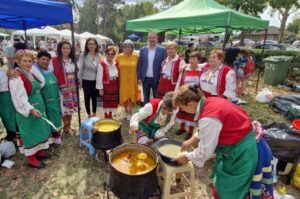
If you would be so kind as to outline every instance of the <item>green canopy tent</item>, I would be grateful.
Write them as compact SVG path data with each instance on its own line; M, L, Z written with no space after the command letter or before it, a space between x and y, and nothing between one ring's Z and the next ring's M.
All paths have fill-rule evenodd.
M224 32L228 35L229 30L265 30L265 37L264 41L266 40L267 30L270 21L263 20L256 17L250 16L226 7L212 0L184 0L184 1L170 8L159 13L138 19L130 20L126 22L126 30L129 30L139 32L169 32L179 34L179 40L181 34L208 32ZM224 50L229 37L225 36L223 47ZM257 89L259 78L260 70L259 70L256 88ZM262 50L262 56L264 52L264 47Z
M218 32L227 30L226 28L230 29L249 30L259 30L268 28L269 21L262 20L258 18L244 14L226 7L212 0L186 0L168 9L156 14L133 20L127 21L126 26L126 30L130 30L140 32L175 32L179 33L181 31L182 34L187 33L195 33L207 31L213 32L218 31Z

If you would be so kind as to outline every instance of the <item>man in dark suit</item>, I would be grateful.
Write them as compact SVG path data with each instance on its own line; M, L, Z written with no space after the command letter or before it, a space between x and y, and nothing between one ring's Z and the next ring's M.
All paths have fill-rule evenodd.
M156 44L158 39L157 33L150 32L149 34L148 32L148 46L143 47L140 49L140 53L138 63L138 78L139 84L141 84L143 88L144 100L144 104L148 103L150 98L150 90L152 89L153 96L155 99L160 76L162 63L167 56L167 54L166 49Z

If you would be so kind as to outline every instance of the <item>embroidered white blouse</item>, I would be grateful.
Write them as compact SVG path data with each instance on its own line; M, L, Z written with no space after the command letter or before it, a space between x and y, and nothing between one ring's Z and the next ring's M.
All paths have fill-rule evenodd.
M10 79L9 84L10 91L12 99L12 101L16 110L17 111L25 117L28 117L30 113L30 111L34 108L28 101L28 96L22 80L21 77L16 77L18 78ZM28 73L28 75L32 78L33 78L32 74Z
M187 158L191 161L197 166L199 167L203 167L205 162L212 156L217 146L220 133L221 130L223 125L222 125L221 121L215 118L210 117L206 117L201 119L198 121L198 132L194 135L199 141L198 146L194 151L190 152L187 154ZM200 103L198 103L198 105L197 112L195 116L196 121L198 117L199 119L200 109Z
M217 95L217 88L219 71L223 65L220 65L216 71L212 73L210 70L208 70L202 73L202 74L200 77L200 86L203 91L210 93L213 95ZM231 70L227 73L226 78L225 92L222 94L228 98L235 98L236 96L236 76L234 71L232 70Z
M114 62L113 60L112 64L108 63L107 59L105 58L104 57L104 61L108 68L109 78L117 78L119 76L118 71L116 64L115 60ZM99 66L99 67L97 71L96 82L96 89L103 89L103 69L100 63Z
M168 77L172 77L171 76L172 67L174 63L179 57L177 54L173 59L170 60L168 56L164 62L163 62L161 74L163 74ZM183 67L186 64L184 60L182 59L179 64L179 68Z
M149 103L147 103L147 104L131 117L130 122L130 127L138 127L139 122L143 120L152 115L153 111L153 108L151 104ZM164 137L166 133L172 126L174 124L176 113L173 113L171 116L170 121L166 126L157 130L155 134L155 138L159 138ZM167 118L165 114L164 116L161 112L160 115L156 118L154 122L158 124L161 123L158 121L162 121ZM162 102L162 100L159 104L157 111L160 109Z

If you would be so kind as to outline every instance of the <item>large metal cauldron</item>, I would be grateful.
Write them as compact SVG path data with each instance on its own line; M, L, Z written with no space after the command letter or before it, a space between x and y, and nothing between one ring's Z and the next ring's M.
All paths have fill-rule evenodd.
M111 119L103 119L93 123L93 131L92 144L96 149L103 150L108 150L116 147L122 144L123 142L122 136L121 133L121 124L119 121ZM101 126L105 125L109 125L108 124L115 126L114 130L110 131L101 131Z
M115 195L121 199L146 199L153 195L157 191L158 183L158 179L156 174L156 170L158 162L158 157L154 150L144 145L138 144L123 144L123 145L116 147L112 152L109 157L109 161L111 170L108 184L111 190ZM113 166L112 162L113 158L124 152L130 151L134 151L136 150L141 153L145 153L155 161L155 166L150 170L146 173L137 175L126 174L118 170Z

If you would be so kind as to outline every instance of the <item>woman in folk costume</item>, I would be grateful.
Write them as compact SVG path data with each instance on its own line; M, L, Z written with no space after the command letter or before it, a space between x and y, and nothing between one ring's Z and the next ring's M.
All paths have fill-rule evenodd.
M178 88L179 86L186 85L199 85L200 83L200 78L203 66L205 65L201 65L199 64L200 56L198 52L195 51L189 54L189 64L186 65L184 70L181 73L178 80L176 87ZM180 135L186 132L186 129L188 129L186 137L186 140L190 138L192 136L193 130L196 125L196 123L194 120L195 115L182 111L184 110L179 110L177 114L176 115L176 121L181 124L180 125L180 129L175 134Z
M167 55L168 55L162 64L161 74L157 90L157 98L162 99L164 95L168 92L176 90L175 89L176 85L179 75L179 70L183 65L184 67L185 63L184 59L177 54L178 48L178 46L176 42L168 42L166 46L167 51Z
M28 159L29 164L31 167L42 168L47 166L42 162L37 158L48 158L50 157L44 150L49 148L49 139L51 131L50 126L40 117L46 117L46 112L45 108L44 101L40 93L41 86L37 79L32 75L30 71L32 67L32 62L33 56L29 51L25 50L19 50L16 54L16 58L18 66L16 69L19 75L19 77L12 79L10 79L9 84L10 91L12 98L13 103L17 112L16 113L16 120L19 128L19 132L24 146L24 152Z
M172 104L172 100L173 92L168 92L162 99L154 98L136 113L131 117L130 124L130 132L136 134L137 140L138 143L147 145L149 146L156 141L166 136L165 134L172 126L174 124L175 116L174 110Z
M203 69L202 73L200 77L200 85L201 89L204 93L205 97L211 97L211 96L227 98L232 99L236 97L236 79L235 72L230 67L223 64L224 59L224 55L223 51L215 49L211 51L208 59L208 63Z
M119 100L119 73L117 65L114 59L114 58L116 54L116 49L113 47L108 47L105 51L105 59L101 60L99 68L97 72L96 84L96 88L99 89L99 95L104 97L103 98L103 107L105 115L105 118L112 118L112 112L116 110L118 108Z
M5 72L1 69L0 70L0 118L1 118L7 133L6 139L9 141L13 141L16 137L17 128L16 117L16 111L14 106L12 102L11 95L9 91L8 84L8 78Z
M88 117L96 117L97 101L98 92L96 88L96 82L97 70L99 69L100 57L99 50L99 46L95 38L88 38L86 41L84 54L80 56L79 61L79 77L80 83L83 89L84 94L84 98L86 110ZM90 106L90 102L92 102L92 115L91 113Z
M49 64L51 59L51 55L46 51L40 51L37 55L37 62L32 66L34 67L43 75L45 84L44 85L41 90L41 94L44 100L46 110L46 114L48 118L54 125L57 129L52 129L52 136L54 139L54 143L59 144L61 144L61 137L60 133L62 125L61 116L61 101L59 92L58 83L57 79L53 73L53 68L49 68Z
M61 41L57 47L57 57L52 58L54 73L57 79L60 92L63 99L63 103L62 120L64 125L63 130L66 133L71 133L76 130L71 126L72 114L78 112L79 104L76 88L76 80L77 70L75 67L75 58L72 46L68 41Z
M175 160L182 164L186 164L190 160L199 167L203 167L204 163L211 157L215 151L216 157L211 177L213 178L213 194L214 198L227 199L244 199L250 190L250 186L258 164L258 158L260 154L265 152L266 144L259 148L256 141L253 127L249 117L243 109L228 100L217 97L213 97L205 98L201 90L197 86L185 85L174 93L173 102L174 105L189 113L195 114L195 118L198 122L198 133L182 144L182 150L186 150L198 142L198 147L193 151L175 158Z

